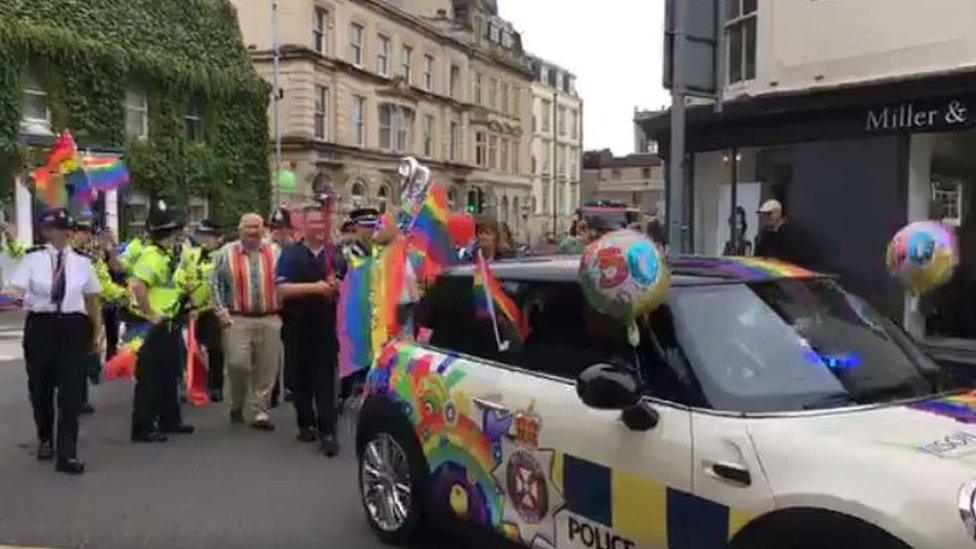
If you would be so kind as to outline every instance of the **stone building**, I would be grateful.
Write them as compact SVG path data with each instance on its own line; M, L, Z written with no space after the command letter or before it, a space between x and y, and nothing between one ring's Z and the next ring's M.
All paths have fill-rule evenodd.
M529 202L530 86L532 75L517 32L499 16L494 2L461 0L278 0L278 29L282 97L280 101L283 168L297 172L300 196L329 188L340 194L344 208L367 204L386 209L399 199L394 173L398 159L411 154L432 169L435 180L447 187L454 209L494 214L521 234L524 220L517 212ZM235 0L244 37L259 73L271 82L274 62L270 6L250 0Z
M541 236L548 232L562 233L568 230L572 215L580 204L580 163L582 147L582 115L583 101L577 92L575 75L558 66L537 57L531 57L531 65L535 79L532 85L532 129L530 171L532 183L531 226L533 235Z
M664 215L665 185L665 173L663 160L655 154L638 153L616 158L609 149L597 151L588 151L584 152L582 173L584 202L607 201L638 208L642 213L658 215Z

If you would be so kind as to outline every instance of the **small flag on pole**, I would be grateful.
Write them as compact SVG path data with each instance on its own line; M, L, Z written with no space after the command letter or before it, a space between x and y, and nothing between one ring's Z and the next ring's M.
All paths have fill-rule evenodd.
M507 295L499 282L494 276L487 261L479 250L473 281L476 317L489 319L492 323L499 351L506 351L510 346L510 341L502 339L499 329L499 318L503 319L513 334L523 341L528 335L530 331L522 316L521 312L513 300Z

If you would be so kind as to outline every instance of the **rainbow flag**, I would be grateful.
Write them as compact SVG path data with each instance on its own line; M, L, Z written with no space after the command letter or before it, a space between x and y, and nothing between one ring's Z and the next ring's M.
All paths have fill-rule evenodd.
M473 290L475 302L475 310L477 318L490 319L493 325L498 345L500 351L506 351L509 345L509 341L503 341L498 329L499 314L519 339L523 341L529 334L529 329L517 305L505 292L493 274L488 263L479 251L473 279Z
M139 352L147 339L152 326L149 322L128 326L124 337L125 341L115 356L105 364L105 377L107 381L120 380L129 380L134 379Z
M131 180L131 176L125 164L117 157L86 157L83 162L84 168L87 173L91 183L91 187L98 191L107 191L116 190L128 184Z
M338 306L337 332L339 343L339 369L341 377L346 377L371 366L373 349L372 340L372 316L373 312L372 291L372 259L367 259L351 266L341 284Z
M421 275L424 280L430 280L435 277L446 267L454 264L457 258L457 254L452 242L448 228L448 222L450 215L449 201L446 190L435 183L431 183L427 196L412 224L410 231L410 236L414 247L424 254L425 260Z
M94 198L91 181L78 155L77 146L70 132L65 130L59 138L52 146L51 152L47 164L35 170L33 174L38 197L42 201L49 207L66 207L70 201L84 206L91 203Z

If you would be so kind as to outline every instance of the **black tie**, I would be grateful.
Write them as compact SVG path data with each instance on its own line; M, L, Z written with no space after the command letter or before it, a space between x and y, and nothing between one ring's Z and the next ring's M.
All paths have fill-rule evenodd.
M58 254L57 260L53 275L53 280L51 296L52 303L57 306L57 311L61 313L61 310L65 295L66 283L66 278L64 262L64 250L60 250Z

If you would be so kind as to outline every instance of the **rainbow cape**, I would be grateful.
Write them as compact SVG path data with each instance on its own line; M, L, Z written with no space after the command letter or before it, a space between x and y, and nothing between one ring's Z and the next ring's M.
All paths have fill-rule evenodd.
M508 342L502 340L501 335L498 330L499 319L503 319L508 331L523 341L529 335L529 329L523 318L520 310L513 300L507 295L499 282L495 277L483 255L479 252L473 279L473 291L475 303L475 310L477 318L490 319L494 327L499 350L503 351L508 348Z
M425 257L424 265L420 274L424 280L429 281L436 277L443 269L455 263L457 259L457 254L452 242L448 228L448 223L450 216L449 202L446 190L435 183L431 183L427 196L417 215L414 219L409 232L412 245Z

